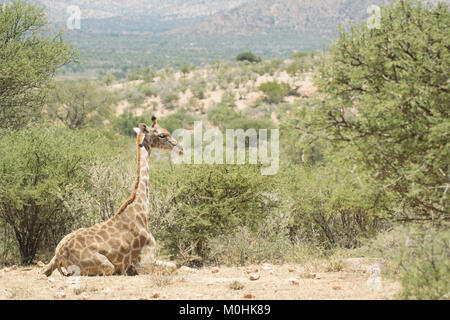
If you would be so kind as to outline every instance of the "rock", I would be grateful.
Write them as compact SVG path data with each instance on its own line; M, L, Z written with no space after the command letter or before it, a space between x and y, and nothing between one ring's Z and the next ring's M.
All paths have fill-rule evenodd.
M293 285L299 286L300 282L299 280L295 278L291 278L290 280L289 278L289 282L292 286Z
M51 278L46 279L49 281L47 282L54 283L55 281L55 279Z
M102 290L102 293L107 294L111 293L113 291L109 288L106 288Z
M250 293L247 293L243 295L243 298L246 299L252 299L256 298L256 296Z
M64 292L57 292L54 296L55 299L62 299L66 298L66 293Z
M321 276L318 274L314 274L314 278L317 279L321 279Z
M150 297L154 299L156 299L160 297L160 294L158 292L154 292Z
M251 274L250 276L250 280L255 281L260 279L260 274Z
M343 287L337 285L332 287L334 291L335 290L341 290L342 288Z
M198 294L197 293L196 298L203 298L203 294Z
M34 269L30 267L24 267L26 268L22 268L21 271L30 271Z
M288 270L290 273L295 272L295 269L293 268L289 268Z
M10 270L17 270L18 269L17 265L14 265L10 267Z
M37 267L41 268L45 266L45 264L41 261L39 261L36 263Z
M273 275L274 271L272 270L270 270L269 273L271 275Z
M262 266L261 269L266 271L271 270L271 267L267 266Z
M179 271L184 272L186 272L195 273L199 271L196 269L185 266L183 266L179 268Z
M213 270L211 271L214 275L214 273L218 273L220 271L219 268L215 267L211 269Z
M160 298L164 299L168 299L169 297L169 296L165 294L166 295L164 295Z

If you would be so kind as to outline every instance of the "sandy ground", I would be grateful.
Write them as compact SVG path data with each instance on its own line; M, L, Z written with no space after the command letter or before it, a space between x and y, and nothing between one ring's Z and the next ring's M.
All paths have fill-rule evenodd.
M379 281L380 287L371 285L370 275L364 272L347 269L337 272L308 273L302 265L271 265L266 264L247 267L227 267L194 269L183 267L170 274L160 270L153 274L134 276L89 277L63 277L56 271L48 278L39 274L37 267L29 268L20 267L6 268L0 270L0 299L72 299L87 300L110 299L167 299L171 300L184 299L193 300L206 299L210 300L219 299L261 299L265 300L332 299L390 299L401 289L399 284L381 277Z

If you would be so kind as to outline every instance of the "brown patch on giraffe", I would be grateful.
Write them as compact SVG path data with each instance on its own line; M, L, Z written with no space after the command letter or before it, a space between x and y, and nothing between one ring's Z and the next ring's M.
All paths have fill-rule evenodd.
M104 240L102 241L107 241L109 237L108 234L105 230L100 230L98 233L98 235Z

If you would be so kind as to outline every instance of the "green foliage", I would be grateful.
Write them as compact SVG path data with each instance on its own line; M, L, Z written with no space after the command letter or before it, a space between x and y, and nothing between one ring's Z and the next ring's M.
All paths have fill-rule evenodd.
M367 182L363 183L365 177L363 173L355 172L351 175L346 174L350 169L344 164L330 164L326 166L290 168L280 173L285 176L280 182L291 181L285 185L293 202L290 209L292 213L289 226L291 238L298 238L302 241L312 243L323 249L330 249L338 247L345 248L353 248L358 247L363 239L373 236L384 228L383 215L385 204L382 199L381 194L374 186Z
M110 86L116 79L116 77L115 76L111 74L109 74L105 75L102 79L102 81L106 84L104 85Z
M185 64L180 67L180 71L185 75L189 73L190 73L193 68L193 66L192 68L189 64Z
M161 99L164 104L168 104L169 105L179 100L179 97L177 93L175 92L168 92L162 96L162 99Z
M110 146L101 135L94 132L76 131L40 125L14 132L5 132L0 138L0 149L9 151L2 153L0 159L0 220L13 230L19 249L22 263L30 263L43 242L52 237L59 237L67 233L79 217L71 212L71 208L66 205L66 201L72 198L75 189L86 186L87 176L83 166L94 160L96 154L108 155Z
M192 115L185 109L181 108L182 109L178 109L175 113L165 117L158 120L160 125L161 126L165 128L170 132L172 132L177 129L182 128L187 128L192 127L196 118Z
M450 262L449 255L450 235L448 222L438 227L434 224L427 223L421 224L396 224L387 231L379 234L365 246L361 250L372 256L377 256L385 260L389 266L386 272L386 276L390 277L399 278L402 285L402 289L396 298L403 299L416 299L435 300L439 299L448 300L448 296L450 288Z
M110 92L92 82L82 80L80 81L64 81L56 82L55 86L49 93L47 107L47 115L52 119L61 121L66 126L71 129L76 129L88 126L99 125L112 114L112 106L116 99Z
M43 9L21 1L13 1L10 5L4 6L0 11L0 110L0 129L11 128L19 129L31 120L38 118L44 104L46 87L58 68L68 63L74 59L74 53L70 46L61 40L61 33L50 35L46 27L47 20Z
M223 126L223 124L240 117L240 114L238 113L232 108L223 103L220 103L219 105L208 110L208 118L214 125L219 126Z
M436 299L448 300L448 296L450 291L450 261L449 257L450 247L450 234L448 227L443 230L422 230L412 239L410 244L403 253L403 256L400 262L400 277L402 285L402 291L399 297L403 299L438 300Z
M254 119L242 117L238 118L236 118L229 121L227 121L223 124L223 128L226 129L242 129L245 131L249 129L255 129L258 133L258 130L263 129L268 129L268 130L276 128L275 124L270 120L268 119ZM270 136L270 131L269 134Z
M367 24L351 27L349 31L341 30L339 38L330 49L330 56L321 66L317 81L322 98L316 109L317 117L303 127L317 128L317 135L356 146L355 156L390 190L401 196L403 204L398 206L397 215L398 219L449 219L449 203L446 191L449 183L448 172L450 165L450 123L448 103L450 99L449 92L448 70L450 63L450 42L447 32L450 21L449 6L445 3L424 5L419 1L405 1L397 1L390 7L382 8L380 29L368 29Z
M255 63L261 62L262 59L260 57L256 57L252 52L247 51L241 53L236 56L236 61L245 61Z
M133 137L137 136L134 130L138 125L140 123L144 123L148 124L152 123L150 118L143 116L136 116L131 113L124 113L120 115L113 118L112 121L113 129L123 135Z
M187 255L198 262L208 261L210 249L208 245L209 240L221 235L232 233L240 226L246 226L254 232L276 205L276 201L270 197L271 183L267 176L261 176L258 168L253 166L216 165L180 166L172 168L158 166L150 169L158 174L149 173L155 178L151 180L151 188L168 199L164 205L160 205L153 210L160 213L154 215L150 224L160 226L155 230L156 237L162 240L168 253L173 256L188 260ZM158 219L163 219L167 222L163 224Z
M277 103L281 102L283 98L289 94L291 90L288 84L286 83L281 83L281 84L274 81L272 82L267 82L262 84L257 88L262 91L268 96L264 99L270 103Z

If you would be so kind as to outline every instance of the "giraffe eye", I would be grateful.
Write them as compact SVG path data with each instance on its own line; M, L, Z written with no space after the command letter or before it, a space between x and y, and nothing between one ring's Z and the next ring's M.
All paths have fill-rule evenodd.
M167 136L164 134L160 134L159 136L160 138L164 138Z

